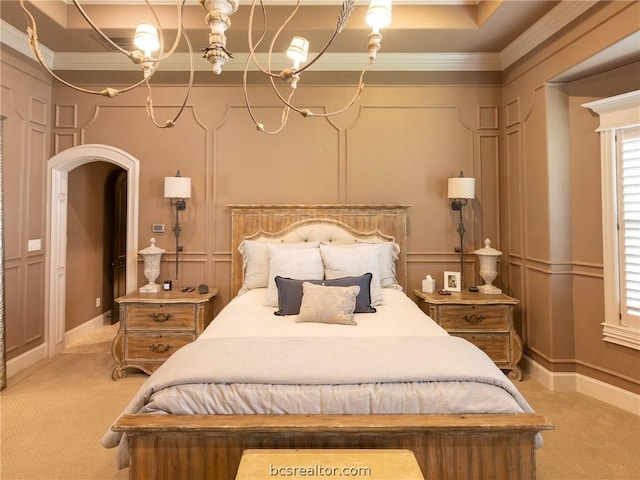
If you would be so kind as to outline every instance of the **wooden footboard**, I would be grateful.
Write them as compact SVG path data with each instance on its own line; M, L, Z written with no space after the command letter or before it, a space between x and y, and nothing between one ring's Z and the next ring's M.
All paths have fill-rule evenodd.
M243 450L252 448L301 448L408 449L413 451L425 478L429 480L444 479L460 480L471 479L510 479L535 480L535 433L554 428L542 416L535 414L488 414L482 415L285 415L278 416L248 415L127 415L120 418L113 429L129 436L130 480L166 480L183 479L234 480Z

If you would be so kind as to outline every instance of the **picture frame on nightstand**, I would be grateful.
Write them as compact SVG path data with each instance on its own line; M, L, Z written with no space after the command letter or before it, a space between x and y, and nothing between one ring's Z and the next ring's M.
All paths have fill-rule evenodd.
M461 272L445 271L444 274L444 289L453 292L461 292Z

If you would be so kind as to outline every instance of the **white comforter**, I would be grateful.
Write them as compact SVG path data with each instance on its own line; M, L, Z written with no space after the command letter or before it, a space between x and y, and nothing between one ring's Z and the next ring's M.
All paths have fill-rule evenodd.
M295 316L277 316L273 314L277 309L264 307L266 289L255 289L237 297L223 309L199 338L218 337L315 337L324 336L347 337L381 337L410 336L448 336L447 332L428 317L420 309L404 292L391 289L383 289L385 304L377 307L377 313L361 314L354 315L358 326L332 325L316 323L295 323Z
M466 340L449 336L401 292L385 292L385 305L376 314L357 314L358 326L294 324L293 317L274 317L273 311L260 305L261 292L239 296L219 314L200 339L178 350L148 379L123 413L161 413L161 414L383 414L383 413L516 413L533 411L515 387L485 354ZM123 435L109 430L101 440L105 447L116 447ZM267 315L258 314L262 310L270 310Z

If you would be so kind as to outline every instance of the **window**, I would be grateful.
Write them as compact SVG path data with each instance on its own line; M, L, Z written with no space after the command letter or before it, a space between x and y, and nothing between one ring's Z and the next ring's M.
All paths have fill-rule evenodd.
M640 350L640 90L582 105L597 113L601 117L599 130L601 141L603 225L605 309L605 320L603 324L603 340Z
M616 147L617 199L617 217L618 223L617 234L619 257L619 277L621 299L620 304L620 322L622 326L636 329L640 329L640 128L630 128L616 131L615 140Z

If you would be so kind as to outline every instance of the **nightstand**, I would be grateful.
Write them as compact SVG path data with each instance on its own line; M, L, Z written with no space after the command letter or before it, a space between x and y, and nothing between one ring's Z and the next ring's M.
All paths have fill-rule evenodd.
M515 330L513 322L513 311L519 301L504 294L489 295L476 292L453 292L449 295L442 295L436 292L432 293L425 293L419 290L414 290L415 295L427 303L429 316L452 335L464 338L471 342L486 353L499 368L509 371L508 375L511 380L520 381L523 376L518 364L522 356L522 341Z
M116 363L111 376L115 380L125 377L127 368L134 368L151 375L173 352L196 339L213 319L214 313L213 303L215 296L219 293L218 289L209 287L208 293L202 294L197 292L163 291L155 293L141 293L137 291L118 298L120 326L112 345L112 355Z

